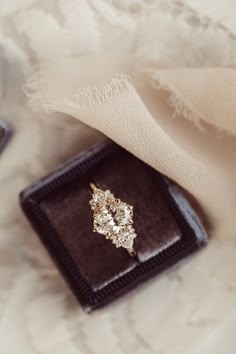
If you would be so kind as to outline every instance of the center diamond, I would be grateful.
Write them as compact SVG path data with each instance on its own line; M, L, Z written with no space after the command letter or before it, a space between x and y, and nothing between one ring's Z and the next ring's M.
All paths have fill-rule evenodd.
M106 211L102 211L100 214L96 215L94 222L94 229L99 233L105 235L110 232L111 232L113 228L115 225L115 223L112 217L112 215L105 210Z

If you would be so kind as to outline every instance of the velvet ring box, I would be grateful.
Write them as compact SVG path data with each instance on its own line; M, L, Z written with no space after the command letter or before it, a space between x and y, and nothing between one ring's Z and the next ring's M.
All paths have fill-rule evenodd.
M60 167L48 176L21 193L21 204L26 215L61 271L84 310L88 312L106 304L128 291L152 276L168 268L190 254L199 249L207 243L207 236L200 220L177 185L111 141L107 141L94 146ZM137 234L134 243L137 256L132 258L124 248L116 248L110 240L106 240L104 236L93 232L93 215L88 201L92 198L89 182L94 182L100 188L104 190L109 189L117 197L134 207L134 226Z

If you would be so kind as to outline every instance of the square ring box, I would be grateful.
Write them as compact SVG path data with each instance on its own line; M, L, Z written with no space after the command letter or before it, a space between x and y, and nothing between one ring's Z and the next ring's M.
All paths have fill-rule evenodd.
M49 175L22 192L20 196L21 205L26 215L59 268L74 294L86 312L105 305L117 298L156 274L165 270L187 256L203 247L207 242L207 236L200 220L177 185L119 146L109 140L98 144L65 163ZM117 248L108 240L104 236L93 231L93 215L89 202L92 198L91 182L95 183L97 187L103 190L110 190L116 197L133 206L133 223L137 236L134 241L135 257L130 256L125 248Z
M6 123L4 121L0 120L0 154L1 152L8 142L10 137L10 130Z

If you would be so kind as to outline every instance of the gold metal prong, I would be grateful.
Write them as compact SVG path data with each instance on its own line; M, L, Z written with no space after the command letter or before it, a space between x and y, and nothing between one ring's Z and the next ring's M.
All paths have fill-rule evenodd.
M127 251L129 254L129 255L133 257L137 255L136 250L135 252L134 248L130 248L132 249L127 249Z
M98 188L96 186L95 184L91 182L90 185L90 186L93 191Z

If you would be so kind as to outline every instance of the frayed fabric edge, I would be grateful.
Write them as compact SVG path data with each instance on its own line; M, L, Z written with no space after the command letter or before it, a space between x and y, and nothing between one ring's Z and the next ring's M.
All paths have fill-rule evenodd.
M109 82L102 83L98 85L90 87L78 88L75 92L67 93L60 101L54 100L49 100L46 95L48 83L46 79L47 75L46 70L42 67L40 67L29 77L23 89L25 94L28 99L28 104L33 111L40 111L44 110L47 113L52 113L60 110L64 106L77 108L84 111L93 111L96 105L104 103L111 99L129 93L132 86L133 88L131 77L125 74L119 73L114 76ZM172 109L173 107L173 117L183 116L195 124L199 129L204 130L199 114L192 109L182 98L178 96L173 87L158 73L155 70L146 68L140 70L147 74L151 79L151 84L155 89L169 91L169 96L167 102Z
M75 106L82 109L89 110L94 106L98 104L102 104L110 99L120 96L129 92L132 85L131 83L131 79L128 75L122 74L116 74L111 80L100 85L100 87L96 86L85 88L79 88L75 93L67 95L64 100L65 103L70 106Z
M178 95L174 87L163 78L161 74L152 69L146 69L142 71L149 75L151 79L151 83L154 88L160 90L166 90L169 94L167 101L167 103L173 110L172 117L174 118L183 116L185 118L189 120L197 127L201 130L205 132L204 123L201 116L197 112L186 102L185 102L183 98Z
M43 67L39 67L28 79L23 89L28 99L28 104L33 111L40 111L44 110L46 113L63 112L70 108L75 108L84 112L93 112L97 106L106 103L115 98L121 97L125 94L129 94L134 88L131 77L122 73L115 74L111 80L91 87L78 88L77 90L69 93L68 92L58 100L48 99L47 94L48 83L47 80L47 72ZM168 96L167 103L173 111L172 115L173 118L182 116L190 121L200 130L206 132L207 130L207 124L198 112L187 102L184 99L177 91L161 74L161 73L151 68L138 66L137 70L148 76L151 81L151 85L156 89L168 92ZM218 133L222 133L222 130L218 128Z
M78 88L75 92L65 94L60 101L50 100L46 97L47 84L46 77L46 71L42 68L40 68L31 75L23 88L23 90L28 99L28 104L33 111L39 111L43 110L48 113L59 111L61 107L69 106L70 107L75 107L84 111L93 111L94 107L111 99L127 94L131 89L133 87L131 77L125 74L119 73L114 76L109 82L102 83L96 86L82 88Z

